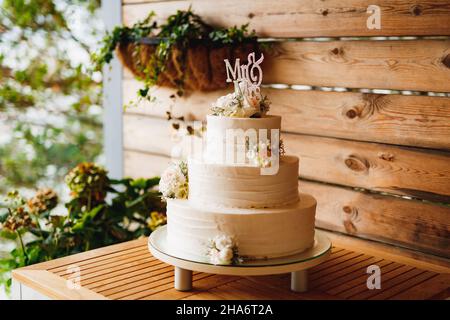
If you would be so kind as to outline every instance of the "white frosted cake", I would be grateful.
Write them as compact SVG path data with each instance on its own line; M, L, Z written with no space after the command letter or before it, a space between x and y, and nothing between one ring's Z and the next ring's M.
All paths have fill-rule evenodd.
M281 117L267 115L269 101L260 94L259 87L244 80L235 83L235 93L219 98L212 108L212 114L207 117L206 150L200 154L187 159L187 163L181 162L175 163L162 175L160 189L167 201L167 239L169 245L180 258L203 257L205 261L215 264L232 264L245 260L278 258L293 255L312 247L314 243L314 233L316 201L311 195L299 193L298 186L299 157L284 155L284 148L280 142Z

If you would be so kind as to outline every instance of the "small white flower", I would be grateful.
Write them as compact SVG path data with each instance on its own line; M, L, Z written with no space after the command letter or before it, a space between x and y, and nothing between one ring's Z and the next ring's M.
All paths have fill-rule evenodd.
M211 108L212 114L217 115L231 117L248 118L256 115L259 116L263 116L267 111L270 102L264 97L261 95L260 88L252 84L245 80L242 80L235 88L235 92L218 98L215 103L212 104Z
M263 159L261 165L262 167L266 168L271 166L271 161L268 159Z
M224 249L219 251L219 259L222 265L223 264L231 264L233 259L233 252L232 248L224 248Z
M256 151L253 149L249 150L247 153L247 157L248 159L252 159L256 157L257 155Z
M159 185L159 190L162 194L165 199L172 198L182 199L186 199L188 195L188 185L187 172L182 168L185 168L185 164L181 162L182 163L174 163L170 166L162 173Z
M213 248L211 250L210 248L209 254L208 252L209 258L211 263L216 265L221 264L220 257L220 253L217 249Z
M219 235L210 240L209 247L207 254L211 263L217 265L227 265L232 264L237 256L237 248L233 238L227 235Z
M224 235L218 235L220 236L216 236L214 240L215 245L218 250L222 250L224 249L233 247L233 240L230 236Z

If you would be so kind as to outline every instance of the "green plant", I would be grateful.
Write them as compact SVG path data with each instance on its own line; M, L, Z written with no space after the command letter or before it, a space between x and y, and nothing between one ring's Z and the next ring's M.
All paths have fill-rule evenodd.
M5 285L8 289L11 283L10 274L11 270L19 267L60 257L148 235L156 228L166 222L164 203L161 202L159 193L155 188L159 182L159 178L145 179L128 179L115 180L107 178L107 172L102 168L92 163L81 163L66 176L66 181L71 191L71 200L64 205L68 210L67 214L62 215L58 206L58 196L50 189L39 190L34 197L27 200L16 191L9 192L0 206L0 240L14 244L12 250L0 251L0 285ZM110 201L105 200L110 197Z
M139 79L145 84L138 92L138 98L152 100L149 89L156 84L169 83L177 88L177 95L182 96L186 85L188 50L200 44L207 47L219 47L229 45L236 45L248 42L256 42L255 32L249 32L247 24L240 27L235 26L230 28L216 28L206 23L189 9L185 11L178 10L175 14L168 17L165 23L159 25L153 20L156 15L152 11L146 19L135 24L131 27L117 27L103 38L101 49L91 57L98 70L105 64L111 61L115 48L123 46L127 50L131 43L131 56L133 61L127 64L133 66ZM143 42L150 43L155 46L154 50L143 52ZM176 69L175 76L169 77L171 79L162 79L164 71L175 73L171 69ZM143 56L151 55L147 61Z
M143 38L150 36L152 31L157 28L157 24L151 20L156 15L152 11L145 19L136 23L131 27L121 26L123 27L115 27L111 33L107 33L103 39L101 48L96 52L92 53L91 58L95 64L95 68L97 71L101 71L102 66L108 63L112 60L114 51L119 43L124 42L137 42Z

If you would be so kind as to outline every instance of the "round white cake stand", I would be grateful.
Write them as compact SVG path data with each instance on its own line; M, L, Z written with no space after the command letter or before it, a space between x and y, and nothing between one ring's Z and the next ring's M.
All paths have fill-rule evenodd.
M170 247L167 241L167 227L163 226L151 233L148 242L148 247L153 256L162 261L175 267L174 286L176 290L183 291L188 291L192 289L192 271L203 272L213 274L246 276L269 275L287 273L291 272L291 290L297 292L306 292L308 289L308 269L321 263L327 259L331 251L331 241L319 230L315 230L315 242L313 247L299 254L281 258L263 260L245 261L237 264L229 265L214 265L208 262L204 256L182 254Z

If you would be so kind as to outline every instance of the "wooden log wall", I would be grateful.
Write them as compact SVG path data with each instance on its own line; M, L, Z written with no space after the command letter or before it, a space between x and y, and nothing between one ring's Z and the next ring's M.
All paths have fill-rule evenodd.
M317 227L450 259L450 1L358 0L287 0L153 1L125 0L123 4L123 20L128 26L143 18L152 10L161 18L190 6L209 23L222 26L249 24L261 38L273 38L277 41L263 65L265 89L272 101L271 113L282 115L283 136L287 152L300 157L300 189L318 198ZM208 111L210 103L227 91L204 93L197 92L173 101L171 89L157 88L153 93L157 101L143 103L138 107L128 108L124 115L125 174L134 177L158 175L168 164L173 143L170 137L170 127L164 116L167 110L191 120L203 120ZM123 80L124 102L135 99L140 84L126 71ZM376 4L381 10L381 29L368 29L366 23L368 17L367 8Z

